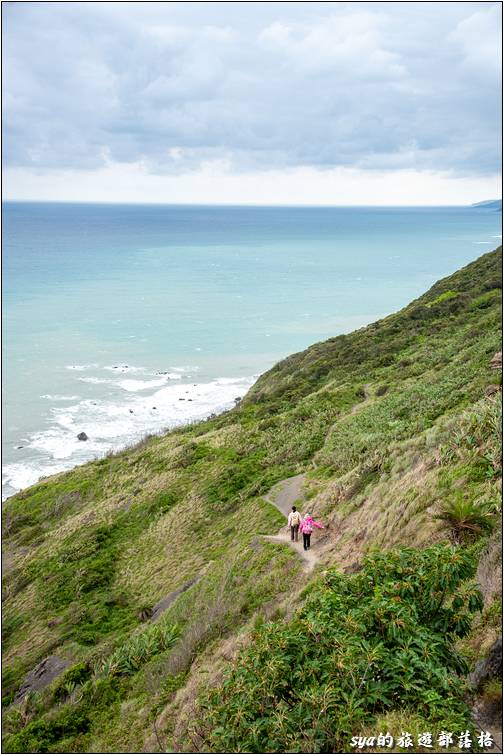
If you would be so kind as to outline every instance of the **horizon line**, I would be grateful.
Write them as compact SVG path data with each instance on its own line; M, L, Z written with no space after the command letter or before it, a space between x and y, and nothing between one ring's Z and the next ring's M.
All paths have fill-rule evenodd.
M197 203L168 201L152 202L133 201L95 200L36 199L2 198L2 205L10 203L29 204L59 204L74 205L78 204L93 205L138 206L167 206L190 207L238 207L271 208L322 208L326 209L337 208L347 209L354 208L450 208L474 207L481 206L488 203L502 202L502 197L470 203L442 204L342 204L279 203L263 204L259 203L195 202Z

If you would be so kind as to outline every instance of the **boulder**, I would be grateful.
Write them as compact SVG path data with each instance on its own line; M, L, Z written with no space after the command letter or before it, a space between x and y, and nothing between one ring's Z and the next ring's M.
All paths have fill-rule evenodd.
M499 637L491 647L488 655L485 659L478 661L473 672L469 676L469 681L477 688L487 681L494 678L502 678L502 666L503 662L502 645L502 637Z
M492 384L494 385L489 385L485 390L485 395L487 396L491 396L499 392L500 390L500 386L498 385Z
M31 692L39 691L44 689L71 664L70 662L54 655L52 655L43 660L26 675L15 697L15 702L20 702L25 696Z
M500 351L495 354L490 363L490 367L493 369L502 369L502 351Z
M77 438L81 441L87 441L88 439L88 437L86 433L84 432L80 432L77 436Z

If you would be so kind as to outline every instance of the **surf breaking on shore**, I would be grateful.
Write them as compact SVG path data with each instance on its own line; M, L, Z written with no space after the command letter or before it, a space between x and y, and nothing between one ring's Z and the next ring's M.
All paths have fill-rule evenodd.
M35 483L42 477L64 471L113 451L118 451L150 434L159 434L179 426L204 419L233 407L247 392L258 377L232 378L219 378L206 382L195 382L190 373L197 371L195 367L176 367L169 370L152 372L144 368L125 365L102 366L92 365L69 365L67 369L74 371L76 384L84 394L87 386L103 386L107 393L105 398L82 396L76 392L70 395L46 394L41 397L54 404L50 407L47 427L19 440L16 450L22 457L20 461L7 464L2 469L2 500L18 491ZM87 440L78 440L79 433L85 433Z

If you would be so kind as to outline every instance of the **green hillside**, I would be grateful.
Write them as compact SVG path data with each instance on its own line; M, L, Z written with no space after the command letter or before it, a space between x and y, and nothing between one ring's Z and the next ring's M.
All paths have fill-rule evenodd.
M39 482L4 503L3 711L4 752L211 751L346 751L351 736L378 731L472 729L466 673L490 648L500 628L501 372L490 363L500 346L502 252L498 249L438 283L403 310L354 333L333 338L283 360L263 376L234 410ZM327 528L314 536L315 569L311 572L288 544L263 537L275 535L286 521L267 496L275 484L304 472L301 497Z

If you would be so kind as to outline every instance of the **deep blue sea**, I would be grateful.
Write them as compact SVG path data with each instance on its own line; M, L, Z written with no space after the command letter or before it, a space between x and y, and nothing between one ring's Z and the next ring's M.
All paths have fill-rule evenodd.
M4 370L3 429L4 497L44 476L121 447L147 434L203 417L233 405L259 375L279 359L320 340L354 330L402 307L432 284L500 243L501 215L494 210L471 208L330 208L163 206L21 203L3 204L3 364ZM83 431L89 440L80 442L76 436Z

